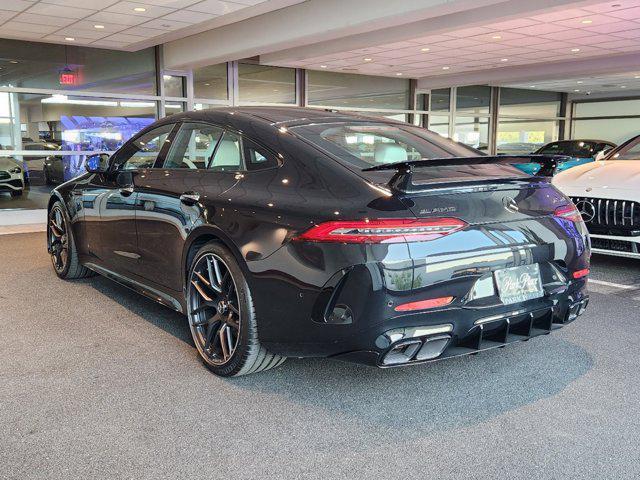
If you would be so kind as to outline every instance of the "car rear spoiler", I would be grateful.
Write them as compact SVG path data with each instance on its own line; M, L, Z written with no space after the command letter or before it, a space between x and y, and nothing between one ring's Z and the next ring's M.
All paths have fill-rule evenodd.
M405 192L413 191L412 175L415 168L449 167L490 164L503 164L510 165L536 163L540 164L541 168L536 176L550 177L554 175L559 163L570 158L562 155L500 155L496 156L458 157L428 159L400 162L378 165L361 170L367 172L391 170L397 171L388 183L388 187L394 190Z

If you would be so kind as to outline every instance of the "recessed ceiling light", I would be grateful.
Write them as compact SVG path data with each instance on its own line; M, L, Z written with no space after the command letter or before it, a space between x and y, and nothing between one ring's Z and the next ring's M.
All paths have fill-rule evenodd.
M426 47L422 48L421 49L422 52L426 52L430 51L430 48Z
M593 20L589 19L585 19L580 22L583 24L589 24L593 23Z
M495 35L491 37L493 38L492 39L498 40L502 39L502 36L500 35Z
M575 89L572 91L576 92L580 92L580 90L579 89Z
M535 85L531 85L530 88L536 88L536 86Z
M640 79L640 75L635 75L634 78L636 79Z
M499 61L504 62L508 62L508 58L503 58Z
M210 86L210 83L204 83L205 86Z
M580 52L580 48L573 48L572 47L571 52L575 53Z
M320 68L324 69L327 68L327 65L320 65Z
M133 10L137 12L145 12L146 10L146 8L142 7L135 7Z
M370 62L374 59L368 57L364 57L366 58L362 59L366 62Z
M65 40L68 41L75 41L75 38L73 37L65 37Z
M93 28L99 29L103 29L106 27L103 25L97 24L93 26L95 27Z
M442 70L448 70L451 68L448 66L444 66L443 65Z
M578 81L575 83L580 84L584 83L582 82L584 81Z
M404 74L400 72L398 72L397 74L396 72L396 76L401 76Z
M621 85L620 88L626 88L626 85Z

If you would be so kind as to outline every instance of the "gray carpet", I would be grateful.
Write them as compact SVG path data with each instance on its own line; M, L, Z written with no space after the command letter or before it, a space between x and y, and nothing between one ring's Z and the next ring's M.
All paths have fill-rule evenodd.
M217 379L199 363L184 318L100 277L70 283L56 278L48 262L42 233L0 237L0 479L147 479L170 478L210 479L335 478L640 478L640 358L638 354L640 327L639 303L627 297L593 293L589 314L555 334L476 356L402 369L380 370L327 360L290 360L278 369L234 380Z

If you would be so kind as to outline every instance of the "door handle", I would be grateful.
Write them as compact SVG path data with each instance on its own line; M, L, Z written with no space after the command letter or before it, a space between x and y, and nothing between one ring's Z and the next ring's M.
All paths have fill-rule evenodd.
M184 204L188 206L192 206L199 202L200 198L200 194L195 192L184 192L180 197L180 201Z
M123 187L119 188L121 195L127 197L134 193L134 187L132 186L126 186L128 187Z

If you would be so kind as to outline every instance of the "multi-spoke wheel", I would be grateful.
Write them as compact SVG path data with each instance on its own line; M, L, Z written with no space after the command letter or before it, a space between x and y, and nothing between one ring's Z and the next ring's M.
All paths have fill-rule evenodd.
M248 286L241 270L232 255L222 246L216 243L210 243L201 248L195 257L190 269L187 293L188 316L192 335L197 348L206 365L215 373L222 376L236 376L268 369L281 364L286 358L268 353L258 342L255 314Z
M47 237L48 249L50 253L54 269L58 277L72 279L86 277L92 275L91 271L79 263L78 256L73 237L63 206L60 202L55 202L49 212L47 228Z

